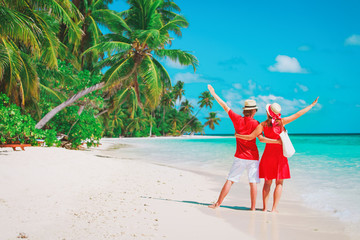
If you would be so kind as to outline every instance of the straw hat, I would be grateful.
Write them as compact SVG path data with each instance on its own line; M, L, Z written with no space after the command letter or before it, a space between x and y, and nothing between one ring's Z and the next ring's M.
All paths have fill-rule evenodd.
M243 110L247 110L258 109L258 107L256 105L256 101L251 99L247 99L246 101L245 99L245 102Z
M272 116L269 111L270 108L271 110L271 111L277 115L278 114L281 112L281 107L278 103L274 103L272 104L267 104L266 106L266 110L269 115Z

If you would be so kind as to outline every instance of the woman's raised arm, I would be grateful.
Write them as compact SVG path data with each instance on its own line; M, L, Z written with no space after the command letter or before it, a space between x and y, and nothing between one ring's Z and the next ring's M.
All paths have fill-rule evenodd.
M292 115L287 117L282 118L282 123L285 125L295 120L306 113L314 106L315 106L318 101L319 97L317 97L315 101L311 104L303 109Z
M245 140L251 140L255 138L260 134L262 133L263 129L263 125L261 124L259 124L253 132L249 135L241 135L236 133L235 135L237 139L238 138Z

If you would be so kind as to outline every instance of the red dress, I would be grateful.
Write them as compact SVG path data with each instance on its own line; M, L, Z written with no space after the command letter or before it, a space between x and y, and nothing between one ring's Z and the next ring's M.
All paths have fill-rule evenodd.
M278 144L266 144L266 146L260 162L259 169L259 177L266 180L277 179L290 179L290 172L287 158L283 156L283 152L282 145ZM280 138L279 134L278 134L273 131L273 127L264 126L264 133L265 137L273 139L278 139Z

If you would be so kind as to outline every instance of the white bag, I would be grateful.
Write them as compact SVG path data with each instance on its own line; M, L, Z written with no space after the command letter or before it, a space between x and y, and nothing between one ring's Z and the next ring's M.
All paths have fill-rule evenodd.
M280 133L280 137L282 141L283 151L283 155L288 158L292 156L295 152L295 150L292 143L291 142L286 129L284 131Z

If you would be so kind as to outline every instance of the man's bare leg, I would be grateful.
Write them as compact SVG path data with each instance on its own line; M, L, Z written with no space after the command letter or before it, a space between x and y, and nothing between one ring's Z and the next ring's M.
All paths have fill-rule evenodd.
M213 208L214 209L219 207L230 190L231 187L234 182L229 180L227 180L224 185L221 191L218 199L216 203L208 206L209 208Z
M256 204L257 192L257 183L249 183L250 185L250 189L251 205L251 210L254 211L255 209Z
M269 193L271 188L272 180L265 180L262 193L263 195L263 209L261 210L266 211L267 209L267 204L269 196Z
M274 192L274 201L273 203L272 212L278 212L277 210L277 206L279 202L282 192L283 184L283 179L280 179L276 180L276 186Z

